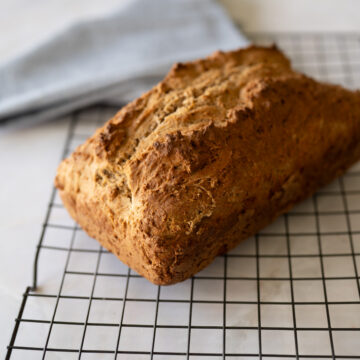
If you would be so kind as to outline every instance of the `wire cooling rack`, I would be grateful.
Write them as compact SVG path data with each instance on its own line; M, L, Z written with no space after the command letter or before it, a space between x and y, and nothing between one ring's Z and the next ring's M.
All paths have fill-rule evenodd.
M360 359L360 163L345 175L300 205L252 238L245 241L228 254L217 258L214 263L191 279L173 286L163 287L152 285L129 269L82 231L68 216L54 189L51 197L35 261L33 286L26 289L8 349L7 359L214 359L294 358ZM275 41L293 61L294 67L316 78L342 84L350 88L360 87L360 35L348 35L295 34L291 35L258 35L254 36L256 42L266 44ZM97 107L77 112L72 118L64 152L64 157L117 110L107 107Z

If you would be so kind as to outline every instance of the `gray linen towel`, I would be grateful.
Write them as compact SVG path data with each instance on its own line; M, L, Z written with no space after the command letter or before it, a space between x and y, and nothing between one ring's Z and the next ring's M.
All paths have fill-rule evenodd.
M130 100L147 90L162 78L174 62L190 60L207 55L218 49L225 50L246 46L249 42L233 24L221 6L214 0L129 0L110 15L95 19L87 19L65 30L26 54L0 67L0 121L16 119L30 124L60 116L77 109L98 102L113 102L121 104Z

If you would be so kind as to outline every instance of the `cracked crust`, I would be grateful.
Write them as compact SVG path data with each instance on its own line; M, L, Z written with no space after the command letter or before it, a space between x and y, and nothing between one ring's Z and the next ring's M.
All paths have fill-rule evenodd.
M317 189L341 174L360 157L360 93L347 91L341 87L320 83L293 71L287 58L275 48L252 47L227 53L218 52L203 60L175 65L165 79L151 90L122 109L69 157L60 164L55 182L65 206L71 215L85 231L137 272L156 284L172 284L186 279L207 266L217 255L225 252L255 233Z

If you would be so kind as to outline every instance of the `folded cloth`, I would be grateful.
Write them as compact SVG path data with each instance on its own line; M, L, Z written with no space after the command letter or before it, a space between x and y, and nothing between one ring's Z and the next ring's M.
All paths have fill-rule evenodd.
M121 104L134 98L154 85L169 69L174 62L185 61L206 55L218 49L227 50L248 45L248 40L233 24L221 6L214 0L130 0L110 15L85 20L68 28L26 54L0 67L0 121L14 119L36 122L56 117L97 102L113 102Z

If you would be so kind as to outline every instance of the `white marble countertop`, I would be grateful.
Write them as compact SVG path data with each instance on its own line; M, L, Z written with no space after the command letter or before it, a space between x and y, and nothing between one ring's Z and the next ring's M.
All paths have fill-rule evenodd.
M8 344L20 303L22 293L31 282L33 260L52 186L53 177L60 158L69 120L63 119L28 128L8 131L0 127L0 237L1 241L0 264L0 348L4 349ZM233 17L241 23L245 31L322 31L327 32L347 31L360 32L360 23L357 18L360 11L360 2L352 0L305 0L300 3L293 0L224 0L223 2ZM31 7L23 0L3 0L0 19L0 61L5 61L25 49L29 40L40 41L52 31L56 31L67 23L74 21L89 12L95 14L101 11L110 11L120 0L99 0L57 1L47 2L43 0L33 1Z

